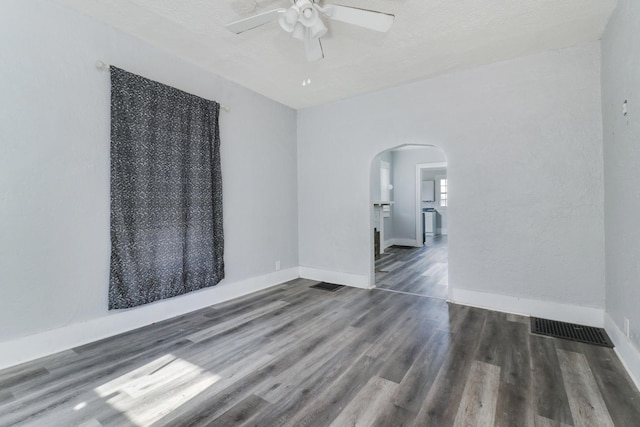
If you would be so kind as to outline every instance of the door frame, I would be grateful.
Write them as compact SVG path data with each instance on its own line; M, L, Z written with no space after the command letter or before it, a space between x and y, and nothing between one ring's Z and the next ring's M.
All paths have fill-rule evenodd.
M421 193L422 171L424 169L447 169L447 162L435 162L431 163L421 163L416 165L415 204L416 209L415 224L416 247L420 247L423 246L422 241L422 218Z

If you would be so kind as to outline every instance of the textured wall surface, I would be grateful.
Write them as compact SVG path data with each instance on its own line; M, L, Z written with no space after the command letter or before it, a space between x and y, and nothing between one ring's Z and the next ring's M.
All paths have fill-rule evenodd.
M402 144L430 144L443 148L448 159L448 176L451 195L449 211L449 284L455 288L599 308L604 308L604 264L602 130L600 82L600 48L598 42L495 64L300 111L298 115L299 235L300 264L308 267L355 274L369 280L372 269L369 196L371 161L378 152Z
M109 233L109 144L110 102L109 73L95 68L98 59L191 93L230 105L231 113L221 112L220 122L222 145L226 279L216 287L126 312L125 317L137 312L151 312L150 319L177 312L185 300L217 302L222 294L232 294L236 282L273 272L276 259L280 260L282 269L297 268L296 111L213 75L83 15L45 1L2 1L0 17L0 212L0 341L113 315L107 312L107 291L110 248Z
M604 139L605 213L606 247L606 310L620 329L624 332L624 318L629 319L631 342L640 349L640 278L640 71L640 3L634 0L620 0L602 40L602 99ZM623 104L626 99L628 107L627 115L623 115Z

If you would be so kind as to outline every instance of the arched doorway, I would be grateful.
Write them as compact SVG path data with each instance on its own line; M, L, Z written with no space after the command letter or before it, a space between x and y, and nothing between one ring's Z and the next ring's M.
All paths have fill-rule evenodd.
M404 145L380 153L373 159L371 167L371 198L373 242L371 249L373 260L372 284L378 289L444 299L448 298L448 218L449 192L447 172L447 159L443 150L438 147L426 145Z

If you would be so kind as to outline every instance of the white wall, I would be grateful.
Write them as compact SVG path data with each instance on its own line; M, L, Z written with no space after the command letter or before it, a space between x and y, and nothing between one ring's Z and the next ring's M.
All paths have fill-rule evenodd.
M399 144L429 144L443 148L447 157L449 186L453 196L449 209L449 284L455 290L503 295L591 308L599 314L604 306L603 180L599 42L548 52L423 81L298 112L299 254L302 267L340 273L364 286L371 284L372 266L369 197L370 166L375 154Z
M490 295L496 294L598 308L604 307L603 181L599 43L503 62L298 112L296 136L296 112L182 61L85 16L42 1L5 0L0 7L0 281L0 366L126 330L283 281L300 271L335 274L332 281L343 279L364 287L372 283L370 184L371 161L376 154L400 144L430 144L442 147L447 155L449 184L455 196L450 207L450 288ZM227 278L217 287L123 312L106 312L109 252L109 74L94 67L96 58L232 107L231 113L221 113ZM626 314L636 332L639 322L629 302L637 300L637 240L632 216L638 209L638 194L628 190L638 187L637 145L638 123L632 111L628 125L615 114L623 96L636 106L638 94L629 90L638 75L637 32L638 6L626 0L613 17L623 28L608 30L605 39L603 87L607 183L607 308L618 325ZM273 273L275 260L281 260L283 272Z
M444 153L440 148L434 147L421 148L406 150L394 151L393 155L394 171L394 180L396 184L395 200L394 233L394 238L406 241L415 241L416 237L416 165L423 163L439 163L446 162L446 158Z
M602 90L604 149L606 257L606 306L612 329L609 334L619 335L618 340L613 339L620 350L628 352L623 358L635 374L636 381L640 380L640 311L638 307L640 299L640 90L640 4L637 0L619 0L602 39ZM630 319L630 340L624 336L624 318ZM623 103L626 99L628 103L628 114L623 116Z
M0 367L37 355L132 328L258 289L297 276L297 225L296 112L180 60L90 18L45 1L4 0L0 8L0 282ZM221 112L226 278L218 286L140 308L116 313L106 311L110 252L109 231L109 73L94 67L98 59L178 88L232 106L229 113ZM283 271L274 274L275 260L280 260ZM54 329L60 334L28 336Z

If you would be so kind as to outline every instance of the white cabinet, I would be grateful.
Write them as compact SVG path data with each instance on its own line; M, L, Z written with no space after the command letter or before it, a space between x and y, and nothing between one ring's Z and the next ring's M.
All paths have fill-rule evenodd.
M437 228L436 220L437 221L437 211L429 211L423 212L424 220L424 233L428 235L435 235Z

